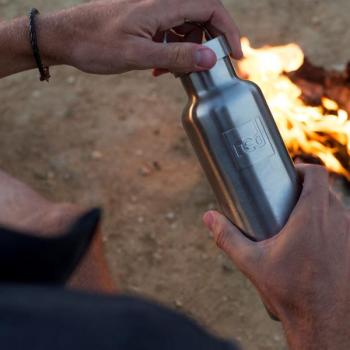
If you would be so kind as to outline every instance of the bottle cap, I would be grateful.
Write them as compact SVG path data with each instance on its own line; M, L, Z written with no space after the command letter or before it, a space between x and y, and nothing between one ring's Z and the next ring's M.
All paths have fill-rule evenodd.
M230 47L227 42L224 36L219 36L204 43L202 44L205 46L209 48L214 51L217 57L217 60L219 60L230 55L231 51Z

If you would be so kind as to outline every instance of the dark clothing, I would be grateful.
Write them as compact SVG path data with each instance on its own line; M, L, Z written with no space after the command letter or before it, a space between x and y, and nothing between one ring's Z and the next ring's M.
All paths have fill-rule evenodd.
M193 321L186 317L156 304L135 298L120 296L116 297L74 292L65 290L63 285L74 269L88 248L100 219L100 210L94 210L84 216L62 237L48 239L17 233L10 230L0 228L0 348L4 350L91 350L184 350L189 349L212 350L231 350L238 349L232 344L218 339L210 335Z

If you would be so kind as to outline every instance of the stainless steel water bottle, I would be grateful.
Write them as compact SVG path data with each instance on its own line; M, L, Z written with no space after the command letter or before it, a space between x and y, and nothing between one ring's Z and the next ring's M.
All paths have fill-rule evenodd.
M216 53L217 63L212 69L202 72L197 72L181 76L181 80L190 99L183 115L183 124L212 187L224 214L250 238L257 241L266 239L278 233L284 226L299 197L300 187L297 173L262 93L258 86L251 82L238 78L229 57L230 49L224 37L220 36L207 41L204 45L210 48Z

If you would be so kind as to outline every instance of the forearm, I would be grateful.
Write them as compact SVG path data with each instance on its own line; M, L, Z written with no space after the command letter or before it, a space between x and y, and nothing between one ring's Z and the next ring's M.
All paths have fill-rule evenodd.
M7 22L5 21L0 23L0 78L22 71L34 68L35 64L33 57L31 54L31 49L29 40L28 27L26 18L20 18Z
M23 17L8 21L4 21L0 22L0 78L13 74L36 68L36 64L33 55L30 43L29 30L29 21L27 17ZM49 15L40 15L36 17L36 28L38 40L38 44L43 64L50 66L59 64L63 64L63 53L66 48L64 44L63 31L59 29L60 26L58 20L60 13Z

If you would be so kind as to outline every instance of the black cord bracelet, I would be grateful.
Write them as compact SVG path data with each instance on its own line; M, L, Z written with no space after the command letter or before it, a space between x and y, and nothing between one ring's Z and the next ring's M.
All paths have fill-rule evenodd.
M29 32L30 42L32 49L34 58L40 73L40 81L49 81L50 77L49 67L43 65L41 58L40 51L38 45L37 35L36 28L35 17L40 14L38 10L36 8L32 8L29 13Z

